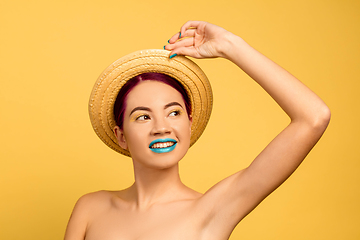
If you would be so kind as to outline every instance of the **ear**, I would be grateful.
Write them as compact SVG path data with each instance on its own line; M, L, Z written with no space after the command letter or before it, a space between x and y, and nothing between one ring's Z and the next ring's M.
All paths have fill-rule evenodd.
M122 129L119 128L119 126L115 126L113 132L114 130L114 133L118 141L119 146L122 148L127 150L128 148L124 134Z

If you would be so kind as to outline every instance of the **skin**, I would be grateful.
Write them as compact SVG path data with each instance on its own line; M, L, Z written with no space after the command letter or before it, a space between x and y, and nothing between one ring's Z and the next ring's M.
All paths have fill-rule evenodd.
M161 83L149 81L139 84L129 95L123 130L115 127L114 131L121 147L129 149L133 157L135 180L134 184L126 190L112 192L104 191L88 194L80 198L75 207L69 222L65 238L67 240L121 239L132 240L192 239L221 240L228 239L235 226L267 196L278 187L293 173L320 138L328 125L330 118L330 110L321 99L292 75L254 49L239 37L213 24L196 21L189 21L180 28L181 36L187 38L179 40L179 32L169 39L166 49L171 51L170 55L175 54L201 58L223 57L231 61L253 78L279 105L291 119L290 124L271 141L268 145L253 161L248 167L219 182L203 195L187 187L179 180L178 163L185 154L189 146L191 120L184 113L177 115L164 106L173 101L181 104L171 107L184 111L184 104L179 93L170 87ZM163 155L154 153L147 146L153 139L169 137L177 140L179 145L173 151ZM135 111L140 115L145 112L150 116L134 120L128 111L138 106L147 106L151 111Z

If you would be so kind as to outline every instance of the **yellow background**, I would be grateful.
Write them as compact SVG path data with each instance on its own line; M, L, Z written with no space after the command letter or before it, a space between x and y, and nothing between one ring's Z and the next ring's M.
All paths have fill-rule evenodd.
M106 147L97 137L91 128L87 111L88 98L93 85L99 74L117 58L137 50L149 48L161 48L186 20L204 20L221 26L241 36L254 47L291 72L317 93L328 105L332 111L332 122L323 137L294 175L239 224L230 239L272 240L321 239L360 239L360 163L359 159L360 47L360 1L341 0L328 0L278 1L270 0L196 1L192 0L172 1L84 1L77 0L59 1L19 1L1 0L0 5L0 124L1 128L0 177L0 239L62 239L69 216L76 201L82 194L103 189L114 190L128 187L133 181L131 161ZM245 167L288 122L288 118L267 94L237 67L224 59L196 60L211 80L214 93L213 113L206 131L181 163L181 172L184 182L202 193L222 179Z

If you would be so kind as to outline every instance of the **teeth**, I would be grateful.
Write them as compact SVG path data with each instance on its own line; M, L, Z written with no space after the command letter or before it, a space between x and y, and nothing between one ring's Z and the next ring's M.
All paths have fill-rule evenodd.
M164 148L172 146L176 143L173 142L166 142L162 143L156 143L151 146L151 148Z

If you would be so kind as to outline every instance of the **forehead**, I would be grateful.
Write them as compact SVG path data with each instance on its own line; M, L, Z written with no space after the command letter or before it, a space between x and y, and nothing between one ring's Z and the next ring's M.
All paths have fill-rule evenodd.
M181 94L177 90L170 86L158 81L154 81L148 80L140 83L131 90L127 97L127 110L133 107L141 106L154 107L158 105L165 105L169 103L174 101L180 103L184 108L185 105Z

